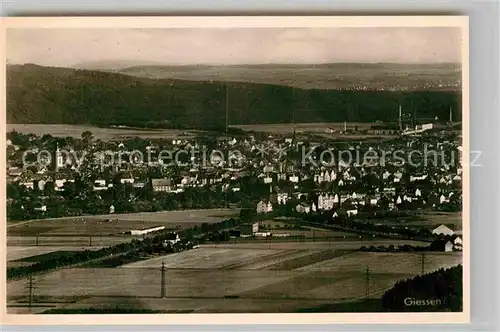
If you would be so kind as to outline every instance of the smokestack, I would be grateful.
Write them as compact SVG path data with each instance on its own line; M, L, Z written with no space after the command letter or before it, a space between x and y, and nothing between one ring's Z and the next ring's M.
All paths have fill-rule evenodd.
M402 112L401 105L399 105L399 130L402 130L402 120L401 122Z

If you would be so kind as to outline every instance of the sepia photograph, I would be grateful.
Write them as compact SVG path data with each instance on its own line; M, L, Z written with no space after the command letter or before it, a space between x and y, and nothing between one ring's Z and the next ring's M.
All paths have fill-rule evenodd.
M4 268L5 315L13 322L18 317L40 323L46 315L56 324L75 314L122 315L141 321L141 317L182 317L187 322L198 314L294 314L295 319L318 316L330 321L352 312L379 322L390 321L391 314L442 314L450 320L469 321L469 252L468 33L467 16L347 17L314 17L16 18L3 21L5 74L2 91L5 105L5 207Z

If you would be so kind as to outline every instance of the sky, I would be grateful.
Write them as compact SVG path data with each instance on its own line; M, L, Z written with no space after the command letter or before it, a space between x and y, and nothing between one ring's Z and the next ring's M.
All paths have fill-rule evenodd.
M201 64L215 64L222 65L275 63L290 64L302 64L348 62L439 63L448 62L461 63L460 28L428 27L420 28L240 28L226 29L222 28L114 29L66 29L56 28L34 29L7 29L7 61L12 64L33 63L41 65L63 67L72 67L91 62L102 61L122 61L137 64L158 63L176 65Z

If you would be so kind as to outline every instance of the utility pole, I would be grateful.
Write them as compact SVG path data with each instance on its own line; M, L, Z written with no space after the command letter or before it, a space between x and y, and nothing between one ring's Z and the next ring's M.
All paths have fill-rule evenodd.
M450 105L449 116L449 120L451 124L453 121L452 107Z
M370 271L368 267L367 266L365 273L365 287L366 297L370 296L369 295L369 283L370 277L369 275Z
M425 253L422 253L421 258L421 274L424 275L425 271Z
M36 246L40 245L39 244L39 237L37 234L36 239Z
M89 238L89 246L92 247L92 235L90 235Z
M34 289L33 282L33 276L30 276L29 279L29 286L28 284L29 292L29 305L30 309L32 307L33 297L33 287Z
M165 298L166 296L166 289L165 280L166 282L165 273L166 271L165 264L166 263L162 262L161 273L161 298Z

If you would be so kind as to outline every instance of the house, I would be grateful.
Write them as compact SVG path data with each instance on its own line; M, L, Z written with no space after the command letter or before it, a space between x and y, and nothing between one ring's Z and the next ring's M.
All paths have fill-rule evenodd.
M258 214L263 213L268 213L273 211L271 202L266 202L262 200L258 202L256 207L256 211Z
M288 194L286 193L278 193L277 196L277 200L278 204L286 204L286 203L288 199Z
M102 190L106 190L109 188L106 185L106 180L102 179L99 179L94 181L94 185L93 190L97 191Z
M410 182L419 181L425 180L427 178L427 174L419 176L410 176Z
M178 234L176 233L170 233L166 235L167 239L164 240L164 245L173 245L177 243L181 240Z
M333 208L334 204L335 203L339 203L338 202L338 196L336 195L322 194L318 196L318 201L317 208L321 210L329 210ZM336 202L335 201L335 197L337 200Z
M450 241L448 241L445 245L444 250L445 252L449 252L453 251L453 247L454 247L452 242Z
M23 173L23 169L18 167L10 167L8 173L9 176L14 177L18 177L22 175Z
M439 226L433 230L432 229L432 234L438 235L451 236L454 234L454 231L449 228L448 227L444 225L441 225Z
M353 216L358 214L358 210L356 209L349 209L351 210L347 210L347 215L348 217Z
M47 210L47 206L45 205L41 205L36 207L35 206L34 211L42 212L46 212Z
M26 181L24 182L20 182L20 185L25 187L25 188L33 190L34 188L34 181Z
M303 203L301 203L296 206L296 211L299 213L308 213L310 212L310 208L307 204Z
M170 179L162 178L164 179L153 179L151 180L152 186L154 192L171 192L174 188L174 184L172 180Z
M136 180L132 177L127 177L125 178L121 178L120 181L122 184L128 183L133 184L135 181Z

